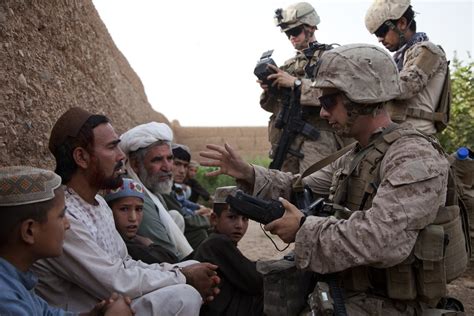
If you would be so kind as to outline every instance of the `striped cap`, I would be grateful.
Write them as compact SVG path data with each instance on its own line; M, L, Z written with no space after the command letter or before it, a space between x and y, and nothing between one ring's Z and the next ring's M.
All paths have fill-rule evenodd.
M12 166L0 168L0 206L15 206L36 203L50 200L54 198L55 196L54 190L58 188L61 184L61 179L58 175L51 171L27 166Z

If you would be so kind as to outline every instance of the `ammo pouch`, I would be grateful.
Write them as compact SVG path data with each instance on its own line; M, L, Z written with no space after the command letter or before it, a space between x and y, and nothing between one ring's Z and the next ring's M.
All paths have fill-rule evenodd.
M415 245L413 253L403 262L395 266L386 269L386 282L387 296L392 299L403 300L413 300L418 299L432 305L436 305L437 301L446 293L446 283L444 259L443 255L445 248L445 236L443 227L440 225L429 225L425 229L421 230Z
M386 280L388 297L393 299L406 300L418 299L431 306L435 305L440 298L446 294L446 284L461 275L466 269L468 260L462 224L458 205L440 207L435 222L421 230L412 253L405 261L398 265L386 269Z
M291 316L298 315L304 308L306 304L306 298L314 286L313 277L313 273L296 269L294 260L281 259L279 260L257 261L257 271L263 275L264 285L264 314L268 316L279 316L286 315Z
M395 266L387 268L385 273L386 279L386 285L387 295L389 298L401 300L412 300L416 298L417 294L416 286L415 281L415 272L413 268L413 264L415 261L415 257L411 255L401 263Z
M445 233L443 226L439 225L429 225L420 232L414 250L414 254L417 259L417 264L415 265L416 277L416 286L419 299L432 306L435 306L441 297L446 295L446 281L445 260L444 255L446 242L448 237Z
M444 234L447 235L448 240L444 255L445 259L446 281L448 283L461 275L466 270L468 262L468 252L466 249L466 242L463 229L462 218L460 214L460 209L458 205L451 205L449 206L444 206L439 208L435 221L433 224L442 226L444 230Z

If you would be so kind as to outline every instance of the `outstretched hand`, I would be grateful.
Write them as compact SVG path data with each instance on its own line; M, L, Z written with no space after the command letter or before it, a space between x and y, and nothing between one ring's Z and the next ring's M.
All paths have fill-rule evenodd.
M221 174L228 175L236 179L245 181L251 183L253 182L254 172L253 167L248 163L243 160L240 156L227 142L224 146L221 146L213 144L209 144L205 147L211 151L200 152L200 156L211 160L201 162L202 166L219 167L219 169L205 174L208 176L217 176Z
M209 263L197 263L181 268L181 272L185 275L187 283L195 288L201 295L204 301L207 302L212 301L216 295L220 292L219 288L217 286L220 282L220 278L218 277L216 272L217 266Z
M300 223L301 219L304 215L297 207L285 199L280 197L279 200L283 205L285 209L284 215L280 218L275 220L264 226L264 229L271 232L271 233L279 236L281 240L287 243L295 242L296 235L300 227Z

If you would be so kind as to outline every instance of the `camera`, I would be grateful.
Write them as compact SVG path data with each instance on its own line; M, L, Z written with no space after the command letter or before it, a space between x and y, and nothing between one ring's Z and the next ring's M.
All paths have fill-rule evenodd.
M285 209L280 201L274 200L264 200L247 194L240 190L237 190L235 196L229 195L226 200L232 210L255 221L263 224L267 224L283 216L285 212ZM309 205L300 211L306 216L329 216L333 214L330 205L325 203L323 198L319 198L309 204Z
M274 50L270 50L263 53L254 70L254 73L256 77L271 88L271 85L272 81L268 80L267 77L272 74L276 72L267 66L269 65L273 65L277 67L276 63L274 61L271 57Z

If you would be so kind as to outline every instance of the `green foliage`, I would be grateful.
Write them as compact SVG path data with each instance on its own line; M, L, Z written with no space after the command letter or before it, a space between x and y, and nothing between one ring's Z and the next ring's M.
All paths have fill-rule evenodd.
M451 116L449 125L439 136L440 142L448 153L455 152L457 148L463 146L474 149L474 68L474 61L470 60L467 62L459 61L456 57L453 61L453 66L451 71L452 87L452 93Z
M201 166L198 170L196 177L197 181L212 194L214 193L217 187L225 186L229 186L236 185L235 180L231 177L224 175L220 175L216 177L210 177L205 174L218 169L214 167L205 167ZM268 167L271 160L267 157L258 157L248 162L249 163L266 167Z

